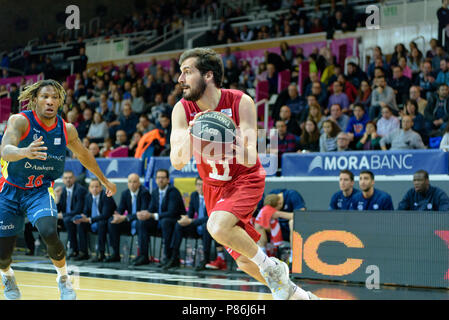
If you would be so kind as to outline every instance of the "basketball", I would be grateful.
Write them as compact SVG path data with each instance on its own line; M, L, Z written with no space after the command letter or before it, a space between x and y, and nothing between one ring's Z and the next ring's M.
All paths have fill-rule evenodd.
M236 126L233 120L222 112L212 111L211 112L207 112L199 116L195 121L191 131L193 142L193 147L194 151L201 154L203 158L215 160L223 159L226 154L233 154L232 145L235 140L235 134Z

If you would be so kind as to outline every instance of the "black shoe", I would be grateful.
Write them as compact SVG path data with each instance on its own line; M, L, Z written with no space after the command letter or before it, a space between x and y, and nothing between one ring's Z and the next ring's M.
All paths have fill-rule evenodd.
M147 257L143 256L138 256L133 263L133 266L139 266L149 264L149 261Z
M94 257L89 260L91 262L97 263L98 262L104 262L106 258L104 253L100 253L98 254Z
M207 268L205 267L207 263L204 259L203 261L202 261L195 267L195 271L199 271L204 270Z
M106 258L105 262L109 263L114 262L120 262L121 260L120 256L116 255L112 255L110 256L107 258Z
M70 259L78 257L79 253L77 252L72 252L66 257L69 259Z
M171 268L179 267L180 265L180 263L179 258L172 258L167 264L162 267L164 269L162 270L167 270Z
M76 261L80 261L87 260L89 259L89 255L83 252L81 252L78 256L73 259Z

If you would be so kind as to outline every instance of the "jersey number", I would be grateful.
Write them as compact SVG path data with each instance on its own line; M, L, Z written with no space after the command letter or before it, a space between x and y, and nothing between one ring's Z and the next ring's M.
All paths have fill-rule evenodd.
M208 164L212 167L212 172L208 174L210 178L222 181L230 181L232 178L229 174L230 171L229 164L226 160L220 160L216 162L215 161L207 160ZM218 170L216 166L216 163L221 164L223 167L223 173L222 175L218 174Z
M44 175L39 175L35 180L35 176L33 175L32 175L28 177L28 183L24 186L29 188L34 187L40 187L43 183L42 178L43 180Z

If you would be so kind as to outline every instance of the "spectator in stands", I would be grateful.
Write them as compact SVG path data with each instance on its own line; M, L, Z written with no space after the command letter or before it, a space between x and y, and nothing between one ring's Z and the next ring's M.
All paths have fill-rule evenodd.
M432 65L429 61L425 61L421 66L421 71L418 75L415 80L415 85L419 86L421 89L421 97L426 99L427 100L428 100L430 95L436 90L435 81L436 76L432 70Z
M297 84L295 83L291 83L288 87L288 97L286 103L285 103L290 109L295 118L301 117L302 113L305 112L305 106L306 104L304 99L300 96L298 91Z
M158 128L159 124L160 126L159 119L160 114L166 114L170 115L172 110L169 104L165 102L164 102L162 93L158 92L157 94L156 92L154 103L151 107L151 112L149 117L150 121L156 125Z
M131 102L128 100L126 100L123 106L123 110L118 119L119 123L119 125L115 127L116 129L125 131L128 139L132 138L132 134L136 131L136 127L139 120L138 116L132 111L131 106Z
M280 120L282 120L286 123L287 127L287 133L290 133L295 135L298 136L301 134L301 130L296 119L301 118L301 120L304 115L303 114L297 115L293 118L290 110L290 106L285 105L281 107L279 115Z
M397 66L399 63L399 59L402 57L406 57L408 53L406 48L404 44L403 43L399 43L395 45L394 49L394 53L393 53L390 61L390 65L393 66Z
M100 155L105 158L109 157L110 152L114 149L113 146L113 140L110 138L106 138L104 142L103 146L100 150Z
M320 152L320 147L319 143L320 139L320 132L317 125L315 121L311 119L307 119L305 123L304 129L300 137L298 146L299 148L297 152Z
M318 129L320 132L320 134L322 134L323 128L323 123L326 119L327 118L323 116L321 112L321 108L319 104L315 103L313 104L309 104L309 113L307 119L309 120L313 120L317 125Z
M361 139L365 132L365 128L366 124L369 120L368 116L365 112L365 110L362 104L357 104L354 106L353 113L354 115L349 118L348 124L345 130L346 134L347 132L353 148L357 143Z
M340 74L339 76L338 74L337 81L339 81L342 85L344 94L345 92L350 102L351 103L353 103L355 101L357 94L357 90L355 86L350 82L348 81L346 76L344 74Z
M412 79L415 79L416 77L420 72L420 68L421 64L423 61L423 55L421 51L417 48L412 48L411 53L407 63L408 67L411 69L412 73Z
M53 63L52 64L52 60L48 55L45 59L45 63L43 67L43 71L45 79L53 79L57 78L57 71Z
M282 155L287 152L296 152L298 148L298 137L293 134L287 132L287 126L284 120L278 120L275 124L276 130L277 128L278 138L277 142L278 148L278 163L280 168L281 166ZM270 136L270 140L275 138L271 137Z
M14 114L18 113L20 112L20 108L19 104L18 97L20 93L19 91L16 83L12 83L10 86L9 96L11 99L11 113Z
M340 65L335 65L333 68L333 74L329 77L328 84L327 82L330 91L332 94L333 90L332 86L335 81L337 81L338 76L344 73Z
M397 210L424 211L449 211L449 198L445 191L437 187L430 185L428 172L424 170L419 170L413 174L413 183L414 187L408 190L401 201L399 203Z
M358 104L360 104L365 108L363 109L368 110L371 104L371 99L372 91L370 86L369 85L368 81L364 80L362 80L355 99L354 104L350 105L350 109L353 110L354 106Z
M122 192L118 208L109 222L109 235L113 253L107 261L108 262L120 262L120 234L126 234L135 235L137 231L140 251L140 255L133 261L133 265L141 265L149 263L148 258L148 245L145 252L142 243L144 246L146 242L142 242L142 233L139 233L143 225L150 224L156 229L158 223L150 222L141 223L138 219L137 214L148 208L151 198L149 191L145 187L141 185L139 176L134 173L128 174L128 188Z
M242 72L240 73L239 80L239 85L246 89L254 87L254 83L255 77L254 73L250 64L247 60L243 60L242 63Z
M371 107L370 105L369 116L371 120L377 119L381 110L388 106L396 115L399 110L396 103L396 99L394 91L391 87L387 85L385 77L380 77L375 79L376 87L372 94Z
M354 209L351 207L353 196L361 192L359 190L354 188L354 175L351 171L347 170L341 170L339 174L339 185L340 191L339 191L332 195L329 206L329 210L350 210Z
M115 143L114 148L122 147L127 147L128 145L128 139L125 131L123 130L118 130L116 134L116 139Z
M284 63L284 68L290 68L293 62L294 56L294 50L291 46L290 48L288 44L286 41L282 41L280 45L280 49L281 55L280 53L281 58Z
M175 226L177 222L186 211L185 208L181 193L173 186L169 185L170 179L168 170L164 169L159 169L156 173L156 183L158 188L153 191L151 195L151 201L147 211L143 213L151 219L158 221L162 231L162 236L164 243L164 251L165 261L162 261L162 267L168 264L176 264L170 260L177 260L170 247Z
M418 109L417 107L416 113L421 113L419 114L424 115L424 111L427 105L427 100L423 99L421 96L421 89L419 86L415 85L414 85L410 87L409 92L409 99L407 100L413 100L417 102Z
M270 232L270 242L276 247L281 245L282 241L287 240L282 237L281 228L279 222L279 217L287 221L288 221L289 231L290 236L292 236L293 226L293 219L294 213L281 211L280 210L283 204L281 198L276 194L269 194L263 201L263 206L257 215L254 223L255 229L262 235L257 243L266 254L266 246L268 242L267 232Z
M441 84L438 89L437 94L430 96L427 106L424 111L424 117L426 121L426 127L427 132L431 135L440 135L445 130L446 124L449 119L449 88L447 84Z
M132 100L131 108L134 113L138 115L142 114L145 110L145 102L143 98L144 97L138 96L137 87L136 88L135 86L131 88L131 102Z
M304 80L303 89L304 95L307 96L311 94L311 93L315 95L319 94L320 93L324 93L326 96L327 89L326 85L322 82L320 80L317 72L310 71L309 73L309 77ZM321 90L318 90L317 86L315 84L315 93L312 92L313 86L317 81L321 88Z
M320 152L327 152L336 151L337 149L337 136L338 134L341 130L337 124L333 121L329 120L325 120L323 123L323 133L321 134L319 142L320 146Z
M391 144L390 150L418 149L425 149L425 146L420 135L416 132L412 130L413 122L411 116L405 115L402 118L402 129L396 129L384 137L380 140L381 150L387 150L386 144Z
M89 193L86 195L83 213L74 217L74 222L77 226L79 240L80 256L74 260L85 260L89 258L88 249L88 233L89 231L98 235L97 245L96 243L97 252L96 257L91 260L93 262L103 262L106 258L105 256L106 240L108 228L108 221L112 216L117 207L113 197L108 197L103 189L99 180L95 178L89 182Z
M413 126L412 129L416 132L422 137L423 141L427 141L428 137L427 138L428 135L426 129L425 121L424 116L420 113L418 111L418 105L416 101L411 99L408 99L405 105L404 112L401 113L401 116L408 115L412 118L413 122Z
M390 107L384 106L386 107L383 107L381 112L382 116L377 122L377 132L379 136L383 137L387 135L396 129L400 128L400 123L398 117L394 116L391 111Z
M108 127L106 123L103 119L100 113L96 112L95 113L93 117L93 122L90 126L88 131L87 136L90 140L91 141L100 142L100 143L104 142L105 139L109 137L109 132Z
M361 211L366 210L394 210L393 204L391 196L387 193L378 189L374 188L375 182L374 175L371 171L365 170L360 172L359 177L359 186L361 193L354 195L351 206L353 210L357 210Z
M440 68L434 83L434 85L438 86L441 84L445 84L449 85L449 67L448 60L446 59L441 59L440 62Z
M436 54L432 59L432 67L435 72L438 72L440 67L440 62L442 59L446 59L449 58L449 54L446 53L441 45L438 45L436 50Z
M148 75L145 87L144 99L147 104L152 103L154 102L156 93L160 92L160 84L155 80L155 76L153 74L149 74L151 75Z
M340 106L342 110L345 110L342 112L347 112L349 109L349 105L350 103L347 95L343 92L343 88L342 84L338 81L333 82L333 95L332 93L329 97L327 108L328 107L325 111L325 114L329 114L329 112L331 108L331 106L336 105L336 104Z
M181 214L181 218L176 223L171 244L171 249L173 253L173 257L168 264L163 267L166 269L179 266L179 251L183 237L202 238L204 254L204 258L195 269L197 271L205 269L206 264L210 262L210 255L212 238L207 230L207 224L208 216L203 195L203 180L198 176L195 180L196 191L192 192L190 199L189 206L187 214Z
M332 104L330 108L330 114L327 119L335 122L341 130L345 130L347 128L349 121L349 116L343 113L343 112L340 105L338 104Z
M447 124L444 134L440 143L439 149L440 149L447 152L449 151L449 127Z
M79 251L77 236L77 230L76 226L73 222L73 217L83 212L85 199L88 190L76 181L74 173L69 170L65 170L62 179L64 185L57 207L58 215L58 219L62 219L68 234L68 252L67 259L78 257Z
M353 62L349 62L347 65L347 72L346 76L348 81L352 83L356 88L360 88L361 82L368 79L367 75L365 74L357 64Z
M89 145L88 149L91 154L96 158L101 157L99 145L98 144L94 142L90 142Z
M430 49L426 52L426 58L428 58L432 59L436 54L436 49L438 45L438 40L434 38L432 38L429 42Z
M296 190L292 189L286 189L280 188L282 189L275 189L271 190L268 194L275 194L279 197L281 202L279 206L281 211L292 213L297 210L304 211L306 210L306 205L304 200L300 193ZM282 232L282 239L290 239L290 233L289 220L283 219L285 218L280 217L279 220Z
M224 70L223 87L225 88L229 88L231 84L237 83L239 82L239 78L240 72L236 63L235 65L231 59L227 59L225 64L224 66Z
M411 88L411 80L407 77L402 74L402 68L399 66L395 66L391 69L393 69L393 76L391 80L389 81L389 85L394 91L396 99L396 104L399 105L403 105L405 102L407 98L409 91L410 86Z
M79 55L77 60L75 60L74 71L76 73L81 73L87 69L87 65L88 59L87 55L85 53L85 47L80 47L79 50Z
M154 124L151 122L146 114L141 114L143 115L140 115L138 124L136 126L137 131L141 132L142 134L142 135L156 128Z
M137 147L138 143L142 137L143 135L141 132L137 131L133 134L133 135L129 145L128 148L128 156L130 157L134 157Z
M449 24L449 16L448 1L446 0L442 0L442 6L437 10L438 26L438 41L441 45L443 42L443 32ZM445 40L446 44L448 42L448 38L445 31L444 35L446 42Z
M380 145L380 139L382 138L377 135L377 127L375 122L371 121L369 121L366 125L366 129L364 134L361 139L357 142L356 147L357 150L381 150Z
M350 138L347 133L343 132L340 132L337 136L337 152L349 151L353 150L349 147L350 145Z
M279 93L278 92L278 72L274 64L272 63L268 63L267 66L267 71L266 80L268 81L269 85L269 93L270 95Z
M243 42L251 41L254 37L254 33L253 30L249 29L247 25L243 25L243 26L240 33L240 40Z
M89 129L92 123L92 111L90 108L86 108L83 112L83 122L82 120L77 128L78 134L80 139L85 138L83 137L87 136Z

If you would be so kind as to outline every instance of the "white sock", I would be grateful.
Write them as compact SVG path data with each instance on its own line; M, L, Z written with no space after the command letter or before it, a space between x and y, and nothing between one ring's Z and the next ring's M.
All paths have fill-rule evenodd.
M294 287L294 292L292 296L291 296L289 300L310 300L308 295L306 291L305 291L301 288L295 284Z
M219 257L223 259L224 259L224 252L222 251L218 252L217 253L217 257Z
M266 247L261 247L261 249L266 255Z
M62 276L67 275L68 277L67 268L67 264L64 265L64 266L60 268L55 266L54 266L57 272L57 281L59 281L59 278Z
M14 272L12 268L10 266L9 269L5 272L2 270L0 270L1 275L6 276L14 276Z
M257 252L255 256L252 258L250 258L250 260L257 264L262 271L263 271L269 267L271 266L275 266L277 264L272 260L264 253L260 247L259 247Z

